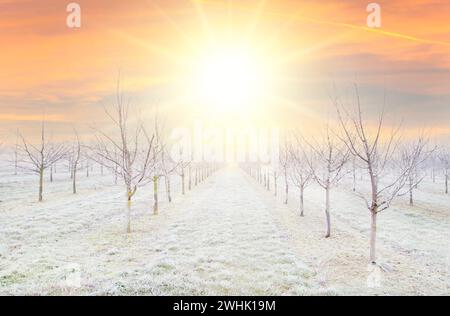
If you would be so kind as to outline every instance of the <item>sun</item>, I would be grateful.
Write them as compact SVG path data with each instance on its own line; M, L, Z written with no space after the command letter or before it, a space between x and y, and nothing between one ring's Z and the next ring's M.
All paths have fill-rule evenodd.
M226 112L242 110L249 107L255 106L261 93L264 89L264 74L263 67L259 64L258 59L251 51L237 48L227 48L212 52L201 58L198 68L197 83L197 92L208 106L213 107L222 111Z

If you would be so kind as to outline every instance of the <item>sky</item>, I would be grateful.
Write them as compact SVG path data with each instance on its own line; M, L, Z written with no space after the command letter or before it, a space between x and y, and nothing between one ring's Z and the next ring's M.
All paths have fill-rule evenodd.
M27 135L35 135L44 114L54 134L62 138L71 134L74 126L87 136L93 126L107 126L104 108L113 104L118 77L127 96L145 120L156 111L175 125L190 125L196 119L212 124L250 124L304 127L312 129L321 120L331 115L330 96L337 96L349 104L354 101L353 85L358 83L365 113L374 118L385 101L391 118L402 121L406 129L431 128L437 136L450 138L450 2L446 0L414 0L378 1L381 7L382 25L380 29L367 29L366 24L368 1L308 0L129 0L77 0L81 7L81 28L68 29L66 6L71 1L55 0L0 0L0 141L6 141L18 130ZM258 97L244 105L225 110L210 106L207 99L199 100L195 83L203 61L218 52L234 51L236 47L246 50L258 71ZM229 73L237 78L243 73L240 69L231 69Z

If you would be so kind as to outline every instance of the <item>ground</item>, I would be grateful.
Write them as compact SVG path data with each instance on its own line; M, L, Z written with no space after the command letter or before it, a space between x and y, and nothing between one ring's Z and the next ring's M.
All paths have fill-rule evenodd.
M378 248L381 268L367 265L369 215L362 202L343 184L333 192L332 238L324 239L323 191L313 185L306 191L306 217L299 217L297 193L291 186L289 205L283 205L282 180L279 180L278 196L268 191L237 167L226 167L182 196L178 179L173 178L174 200L170 205L162 191L160 215L152 215L152 186L141 188L133 205L131 234L127 234L124 191L120 185L114 185L111 177L95 173L90 176L80 175L79 195L72 195L67 172L57 172L54 183L47 183L44 203L37 203L37 178L32 175L13 176L3 172L0 185L0 294L69 295L327 295L363 294L392 295L432 294L449 295L450 197L439 192L441 186L430 184L417 189L417 207L409 207L402 198L390 211L380 215Z

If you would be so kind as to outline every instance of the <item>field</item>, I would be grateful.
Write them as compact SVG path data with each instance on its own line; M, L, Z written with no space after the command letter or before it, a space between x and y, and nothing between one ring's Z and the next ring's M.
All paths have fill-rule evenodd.
M15 176L5 166L2 170L0 184L0 294L55 295L343 295L414 295L450 295L450 196L443 194L443 180L439 178L435 184L428 177L416 190L416 207L410 207L405 196L390 209L380 215L378 231L379 266L368 265L369 212L351 190L350 179L344 179L332 193L332 237L324 239L323 190L313 185L305 191L305 217L299 217L297 193L291 185L288 205L284 205L283 180L279 180L277 198L238 167L226 166L182 196L178 177L172 177L174 201L169 204L163 190L160 194L160 215L152 215L152 186L141 188L132 209L132 233L127 235L124 191L121 185L115 185L111 174L101 175L96 165L88 178L82 171L79 176L79 193L73 196L68 172L60 167L53 182L45 184L44 203L37 202L37 176L21 174ZM358 179L358 187L365 188L365 181Z

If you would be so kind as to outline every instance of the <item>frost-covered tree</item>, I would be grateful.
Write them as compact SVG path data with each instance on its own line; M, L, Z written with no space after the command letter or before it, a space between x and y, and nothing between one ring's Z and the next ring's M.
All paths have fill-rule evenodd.
M156 114L154 127L155 129L155 141L154 152L155 160L154 169L152 172L152 176L154 199L154 204L153 211L155 215L159 213L159 183L162 178L165 180L165 184L166 192L168 199L169 204L172 200L171 191L171 183L170 178L172 174L176 170L177 166L170 158L167 147L168 147L165 135L163 126L161 126L158 120L158 116Z
M19 162L20 167L25 170L30 171L38 175L39 179L38 201L43 202L44 178L45 171L58 161L64 158L66 151L64 144L57 144L46 139L46 123L44 119L41 124L40 139L40 143L35 145L27 141L23 135L20 136L22 140L22 145L19 150L21 153L22 158Z
M175 157L176 169L175 169L178 175L180 176L181 180L181 191L182 195L185 195L186 189L186 170L189 166L191 163L191 154L186 151L183 147L180 147L179 150L177 157ZM201 166L200 171L200 178L202 182L204 180L206 175L204 166Z
M288 205L289 187L289 169L291 165L291 157L289 151L290 144L286 136L285 135L283 142L283 143L280 149L280 168L282 172L283 176L285 191L285 197L284 204Z
M354 108L351 112L336 98L332 99L336 108L342 131L342 139L350 151L364 166L370 179L371 186L370 193L356 193L365 201L371 217L370 242L370 262L376 263L377 215L390 207L392 202L399 196L405 194L404 189L411 173L419 160L416 156L423 151L426 143L421 140L416 142L409 151L408 156L405 163L399 167L394 169L395 173L391 167L394 158L399 156L399 146L401 142L400 131L399 127L386 130L384 125L385 121L384 109L381 113L375 126L372 126L369 122L364 119L359 93L357 85L355 85L355 96L356 100Z
M116 94L116 101L111 112L105 109L106 114L113 124L116 133L114 135L97 129L96 142L93 148L94 157L100 157L97 162L102 164L107 168L111 168L117 172L122 180L125 189L127 205L127 232L131 233L131 216L132 200L138 189L149 182L151 172L154 168L155 160L155 136L148 134L142 123L138 120L133 124L130 123L129 115L130 109L129 102L125 102L119 79L117 83Z
M324 189L325 193L325 203L326 229L326 233L325 237L328 238L331 236L331 219L330 215L331 203L330 195L332 190L339 182L345 174L344 167L349 159L349 151L343 142L333 135L328 124L324 127L325 131L321 140L311 142L304 139L304 142L309 145L311 151L311 155L305 155L308 164L311 170L314 179L318 185Z
M414 191L417 187L424 179L426 175L423 171L422 168L424 164L434 150L425 150L428 143L428 139L421 135L416 142L410 142L403 145L401 150L400 165L400 170L406 170L407 168L411 168L408 174L407 184L407 189L409 196L409 203L412 207L414 204Z
M448 194L449 192L450 169L450 150L447 148L445 148L440 151L439 155L439 159L441 163L444 173L445 193Z
M300 216L303 217L304 215L304 194L305 190L311 183L313 179L313 168L315 168L314 164L308 164L308 160L307 156L310 153L301 142L298 138L295 139L297 140L290 145L289 154L289 160L290 162L289 167L289 177L294 185L299 189L300 195L299 194Z
M68 153L70 163L72 182L72 192L73 194L77 194L77 172L81 169L80 166L80 161L82 153L81 151L82 147L82 145L79 138L79 135L76 129L74 129L75 139L73 142L72 148L71 149Z

